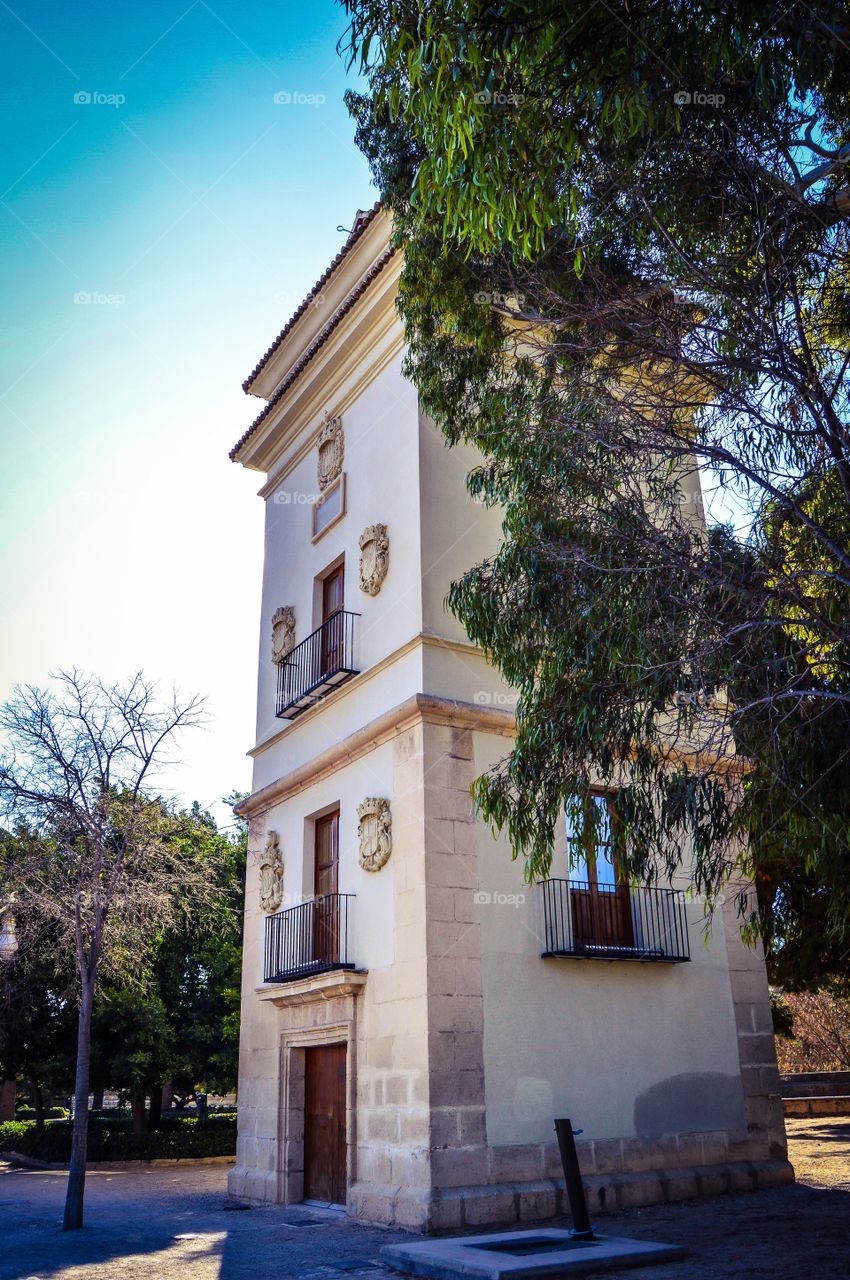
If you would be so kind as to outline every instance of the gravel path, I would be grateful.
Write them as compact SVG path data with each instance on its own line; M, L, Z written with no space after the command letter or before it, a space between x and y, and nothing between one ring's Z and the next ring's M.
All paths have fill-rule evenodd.
M62 1233L60 1223L66 1176L60 1171L23 1170L0 1164L0 1280L267 1280L335 1280L342 1277L389 1280L392 1275L379 1262L379 1248L403 1233L350 1225L342 1216L301 1207L264 1206L240 1212L229 1206L225 1192L227 1165L89 1171L86 1190L87 1226L82 1232ZM605 1231L685 1244L691 1256L682 1262L625 1273L606 1273L614 1280L640 1275L644 1280L811 1280L847 1280L850 1275L850 1118L790 1120L787 1128L799 1184L763 1192L636 1210L603 1218Z

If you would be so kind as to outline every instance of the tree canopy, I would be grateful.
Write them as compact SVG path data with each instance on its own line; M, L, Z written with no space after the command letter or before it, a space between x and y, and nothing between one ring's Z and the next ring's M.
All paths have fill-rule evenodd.
M155 687L139 673L125 681L112 684L75 670L59 673L48 688L22 687L0 711L0 726L6 734L0 769L0 803L8 819L28 837L5 846L4 885L16 894L22 912L50 928L59 960L74 968L78 1009L72 1147L64 1217L65 1230L82 1227L93 1004L102 976L126 978L143 965L150 946L162 932L192 913L198 903L216 903L220 890L198 857L195 867L187 867L191 846L176 847L173 818L159 796L149 794L178 734L200 722L202 706L197 698L161 700Z
M545 874L564 803L596 786L619 786L631 875L673 872L691 844L695 885L711 898L734 869L762 879L761 924L777 941L792 935L796 883L823 888L823 917L838 945L850 928L849 812L840 789L823 784L825 760L844 758L850 686L850 451L846 402L850 316L849 29L844 5L792 6L770 16L756 2L590 6L549 2L400 4L345 0L351 23L344 46L367 80L369 92L349 95L350 110L405 257L399 299L409 344L406 368L427 411L452 443L463 439L484 455L469 487L504 510L502 546L451 587L450 606L519 693L515 747L475 788L484 816L508 831L531 876ZM735 527L706 537L702 491Z
M168 839L175 851L175 894L185 895L189 909L162 927L135 956L130 970L108 971L95 996L92 1019L90 1089L116 1090L130 1098L140 1124L145 1125L144 1102L151 1097L151 1122L156 1120L158 1099L164 1085L170 1084L184 1097L197 1092L226 1093L236 1088L238 1049L244 888L247 825L239 818L233 830L223 829L196 804L169 814ZM73 1093L76 984L74 960L57 943L55 929L27 906L25 896L18 917L18 950L0 965L0 1068L5 1078L25 1078L35 1093L42 1087L59 1096ZM20 865L23 860L17 845L34 841L31 832L2 833L3 868ZM212 877L217 883L217 893L209 898L181 885L182 875Z

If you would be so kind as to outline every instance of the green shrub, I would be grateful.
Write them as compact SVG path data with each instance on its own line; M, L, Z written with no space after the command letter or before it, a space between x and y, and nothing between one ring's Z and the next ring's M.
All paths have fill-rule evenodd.
M44 1119L63 1119L69 1117L68 1109L61 1107L44 1108ZM36 1113L34 1109L30 1107L20 1108L16 1111L15 1120L32 1120L36 1118Z
M30 1131L35 1129L34 1122L15 1119L17 1120L0 1123L0 1150L6 1151L19 1149L18 1145Z
M133 1134L129 1122L99 1119L89 1122L88 1162L103 1161L148 1160L167 1158L198 1158L234 1155L236 1135L236 1116L219 1116L212 1125L188 1118L169 1119L165 1128L146 1134ZM33 1121L16 1121L0 1124L0 1151L11 1151L48 1162L67 1163L70 1156L71 1136L71 1121L56 1121L39 1133Z

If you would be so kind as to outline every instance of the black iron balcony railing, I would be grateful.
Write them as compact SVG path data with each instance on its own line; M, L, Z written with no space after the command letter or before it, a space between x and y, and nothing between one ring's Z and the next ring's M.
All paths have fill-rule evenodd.
M339 610L296 647L279 663L278 674L276 716L294 718L358 672L354 664L354 645L355 619L360 615L344 610Z
M266 917L264 947L264 981L269 982L284 982L337 969L354 969L351 953L350 928L351 903L355 895L341 894L327 894Z
M684 894L680 891L657 888L599 885L583 881L552 879L540 882L543 905L545 944L543 956L614 959L676 963L690 959Z

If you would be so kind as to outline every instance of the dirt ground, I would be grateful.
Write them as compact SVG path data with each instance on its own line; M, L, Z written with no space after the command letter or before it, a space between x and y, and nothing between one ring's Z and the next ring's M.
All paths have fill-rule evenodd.
M836 1117L790 1119L785 1122L789 1141L789 1151L798 1181L813 1187L825 1187L850 1192L850 1117ZM850 1234L850 1221L848 1221L848 1234Z
M342 1215L301 1207L268 1206L236 1211L226 1198L226 1165L209 1164L88 1172L86 1227L80 1232L62 1233L60 1223L66 1175L59 1171L23 1170L0 1164L0 1280L265 1280L359 1278L363 1280L391 1280L379 1259L380 1248L403 1233L350 1225ZM798 1176L798 1184L761 1192L694 1201L605 1216L599 1224L609 1233L680 1243L690 1251L682 1262L627 1272L608 1272L613 1280L639 1275L645 1280L846 1280L850 1277L850 1116L789 1121L790 1154Z

